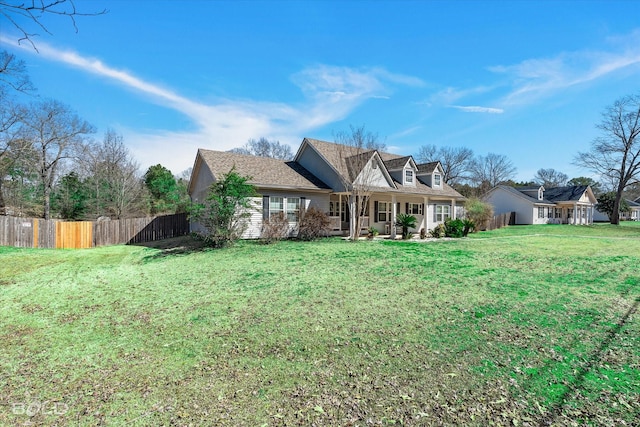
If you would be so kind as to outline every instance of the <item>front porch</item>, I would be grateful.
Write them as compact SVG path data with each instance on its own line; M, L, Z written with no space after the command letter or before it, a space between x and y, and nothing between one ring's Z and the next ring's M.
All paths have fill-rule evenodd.
M556 207L542 208L538 208L538 218L544 220L546 217L546 223L551 224L559 224L586 225L593 224L595 207L591 205L576 203L572 204L561 204Z
M417 227L410 229L409 232L417 234L423 229L428 232L439 224L444 223L448 218L455 219L463 216L463 207L457 204L460 200L453 198L439 198L423 196L390 194L381 194L375 193L366 198L366 202L362 204L352 198L350 194L337 194L330 195L330 205L329 214L333 235L351 235L351 227L357 227L350 220L350 212L360 211L361 217L359 235L366 234L371 226L381 235L387 235L391 238L395 238L401 231L401 227L394 226L400 213L416 216Z

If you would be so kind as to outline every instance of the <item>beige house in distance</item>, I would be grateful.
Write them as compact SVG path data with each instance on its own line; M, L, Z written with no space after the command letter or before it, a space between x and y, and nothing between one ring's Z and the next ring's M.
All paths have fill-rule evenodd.
M356 202L352 197L351 186L366 183L369 195L368 202L361 213L361 233L373 226L382 234L388 234L393 238L396 234L395 222L398 214L403 213L414 215L419 225L410 232L418 232L422 229L429 230L448 219L461 216L464 197L444 182L442 167L439 162L417 164L411 156L404 156L372 150L359 150L343 145L309 138L305 138L292 161L201 149L197 152L188 192L194 202L203 201L209 187L216 179L234 168L240 175L251 177L250 181L261 195L253 200L254 211L244 238L259 238L263 219L282 211L289 219L291 234L295 236L300 211L314 206L330 216L333 235L349 235L356 222L350 217ZM198 224L192 224L193 231L198 231Z

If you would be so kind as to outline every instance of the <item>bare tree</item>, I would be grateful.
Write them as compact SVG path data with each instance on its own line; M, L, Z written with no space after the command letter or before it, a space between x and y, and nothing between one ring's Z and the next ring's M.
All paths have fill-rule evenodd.
M36 163L43 194L43 215L45 219L50 219L50 196L61 166L65 161L76 156L86 136L94 132L94 128L87 122L78 117L69 107L53 99L31 104L28 112L23 121L24 139L31 145L35 155L34 162Z
M374 156L375 151L383 151L387 145L379 140L378 134L366 130L364 125L357 127L350 125L350 130L336 133L335 138L338 145L338 162L344 162L344 168L343 173L339 174L344 188L349 194L350 234L350 239L357 242L362 225L362 217L368 208L369 201L372 191L375 186L376 168L372 162L381 161Z
M94 216L107 216L119 219L138 212L141 208L140 204L144 190L139 164L135 161L124 143L123 137L110 128L105 134L102 143L89 145L83 156L84 173L88 176L93 192L93 198L90 209L94 211Z
M18 59L15 55L10 53L3 49L0 53L0 90L2 90L0 96L3 100L8 94L5 88L10 88L20 92L29 92L35 90L28 75L24 61Z
M487 190L494 187L500 183L511 179L515 176L516 170L512 163L506 156L488 152L487 156L479 156L472 161L470 165L470 180L475 183L478 187L489 186Z
M575 163L602 175L604 179L611 180L614 184L615 196L613 210L610 220L611 224L620 224L619 212L623 193L628 186L639 182L640 170L640 142L638 138L640 134L640 94L625 96L617 100L603 112L602 121L596 126L603 134L592 142L590 151L578 153Z
M543 186L546 188L561 187L567 185L568 177L567 175L563 173L552 168L547 169L541 168L536 173L533 180L538 184Z
M92 16L101 15L107 13L106 9L95 12L84 12L77 9L74 0L0 0L0 15L4 16L16 29L20 32L21 36L18 41L25 41L31 44L34 49L37 50L32 38L38 35L37 31L41 30L51 35L51 33L44 24L44 16L59 16L70 20L76 32L78 31L76 22L76 18L82 16Z
M420 147L417 157L417 160L421 163L440 161L444 172L444 182L452 186L460 183L468 178L470 166L473 160L473 151L465 147L442 147L438 149L435 145L426 145Z
M242 147L229 150L231 152L242 154L253 155L263 157L268 157L285 160L289 160L293 159L293 154L291 149L288 145L282 144L278 141L271 141L263 137L262 136L259 140L251 139Z

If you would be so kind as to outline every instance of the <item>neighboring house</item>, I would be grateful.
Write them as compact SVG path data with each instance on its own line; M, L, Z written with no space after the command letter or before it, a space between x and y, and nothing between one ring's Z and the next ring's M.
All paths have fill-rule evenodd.
M558 187L546 189L542 186L524 187L516 188L500 184L488 192L482 199L493 205L495 215L510 212L516 212L516 224L544 224L551 223L574 224L591 224L594 220L594 207L597 201L589 186L576 186Z
M634 200L624 199L630 208L630 212L619 212L619 219L622 220L640 221L640 198L633 201ZM610 221L609 215L605 213L598 210L596 205L594 221L599 222L606 222Z
M629 212L620 212L620 220L627 220L636 221L640 220L640 203L638 200L634 201L626 199L626 201L629 207Z
M203 200L209 187L217 178L235 168L236 173L251 177L249 182L256 187L261 196L254 200L255 211L251 219L251 225L243 237L248 238L259 238L263 219L282 211L290 218L291 229L294 235L300 210L315 206L330 216L333 233L343 235L347 234L356 221L351 221L349 207L355 205L349 186L366 183L369 189L369 201L361 216L361 232L373 226L381 233L395 237L396 231L394 224L399 213L413 214L418 220L417 228L410 231L428 230L450 218L461 216L464 197L442 181L444 174L440 162L417 164L411 156L402 156L370 150L359 150L338 144L306 138L302 142L293 161L284 161L275 159L200 149L197 154L191 178L189 193L194 202ZM199 226L194 223L194 232Z

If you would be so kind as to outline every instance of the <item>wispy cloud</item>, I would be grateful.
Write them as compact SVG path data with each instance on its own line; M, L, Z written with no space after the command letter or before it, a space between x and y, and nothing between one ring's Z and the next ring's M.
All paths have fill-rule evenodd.
M439 106L444 105L450 105L461 99L473 96L484 94L492 91L495 87L481 85L475 87L460 89L462 88L448 87L443 89L431 95L428 100L423 102L423 104L428 106L437 105Z
M481 113L496 114L500 114L504 113L504 109L498 108L487 107L477 106L464 106L452 105L449 107L457 109L464 112L473 113Z
M609 39L609 50L583 50L571 52L563 52L553 57L528 59L517 64L505 66L501 65L489 67L490 71L504 75L510 82L512 89L501 101L506 105L528 103L545 96L552 95L570 87L590 83L608 76L614 73L632 69L636 71L640 68L640 29L627 35Z
M247 100L220 99L210 103L203 103L183 96L171 89L122 69L117 69L96 58L91 58L70 50L65 50L40 42L38 46L39 55L50 61L64 64L101 77L135 92L152 102L180 112L191 119L196 126L196 131L172 132L160 129L154 132L142 132L130 129L118 129L124 133L128 144L139 159L147 159L150 151L154 153L152 162L159 162L179 168L190 166L197 147L225 150L241 145L249 139L264 136L295 146L304 134L327 124L343 119L366 100L373 98L386 98L391 94L393 85L421 86L423 81L413 77L393 73L381 68L358 69L320 64L303 70L292 76L291 80L305 94L305 100L296 104L277 103ZM0 42L18 48L25 48L9 38L0 36ZM26 48L25 53L34 54L33 50Z

